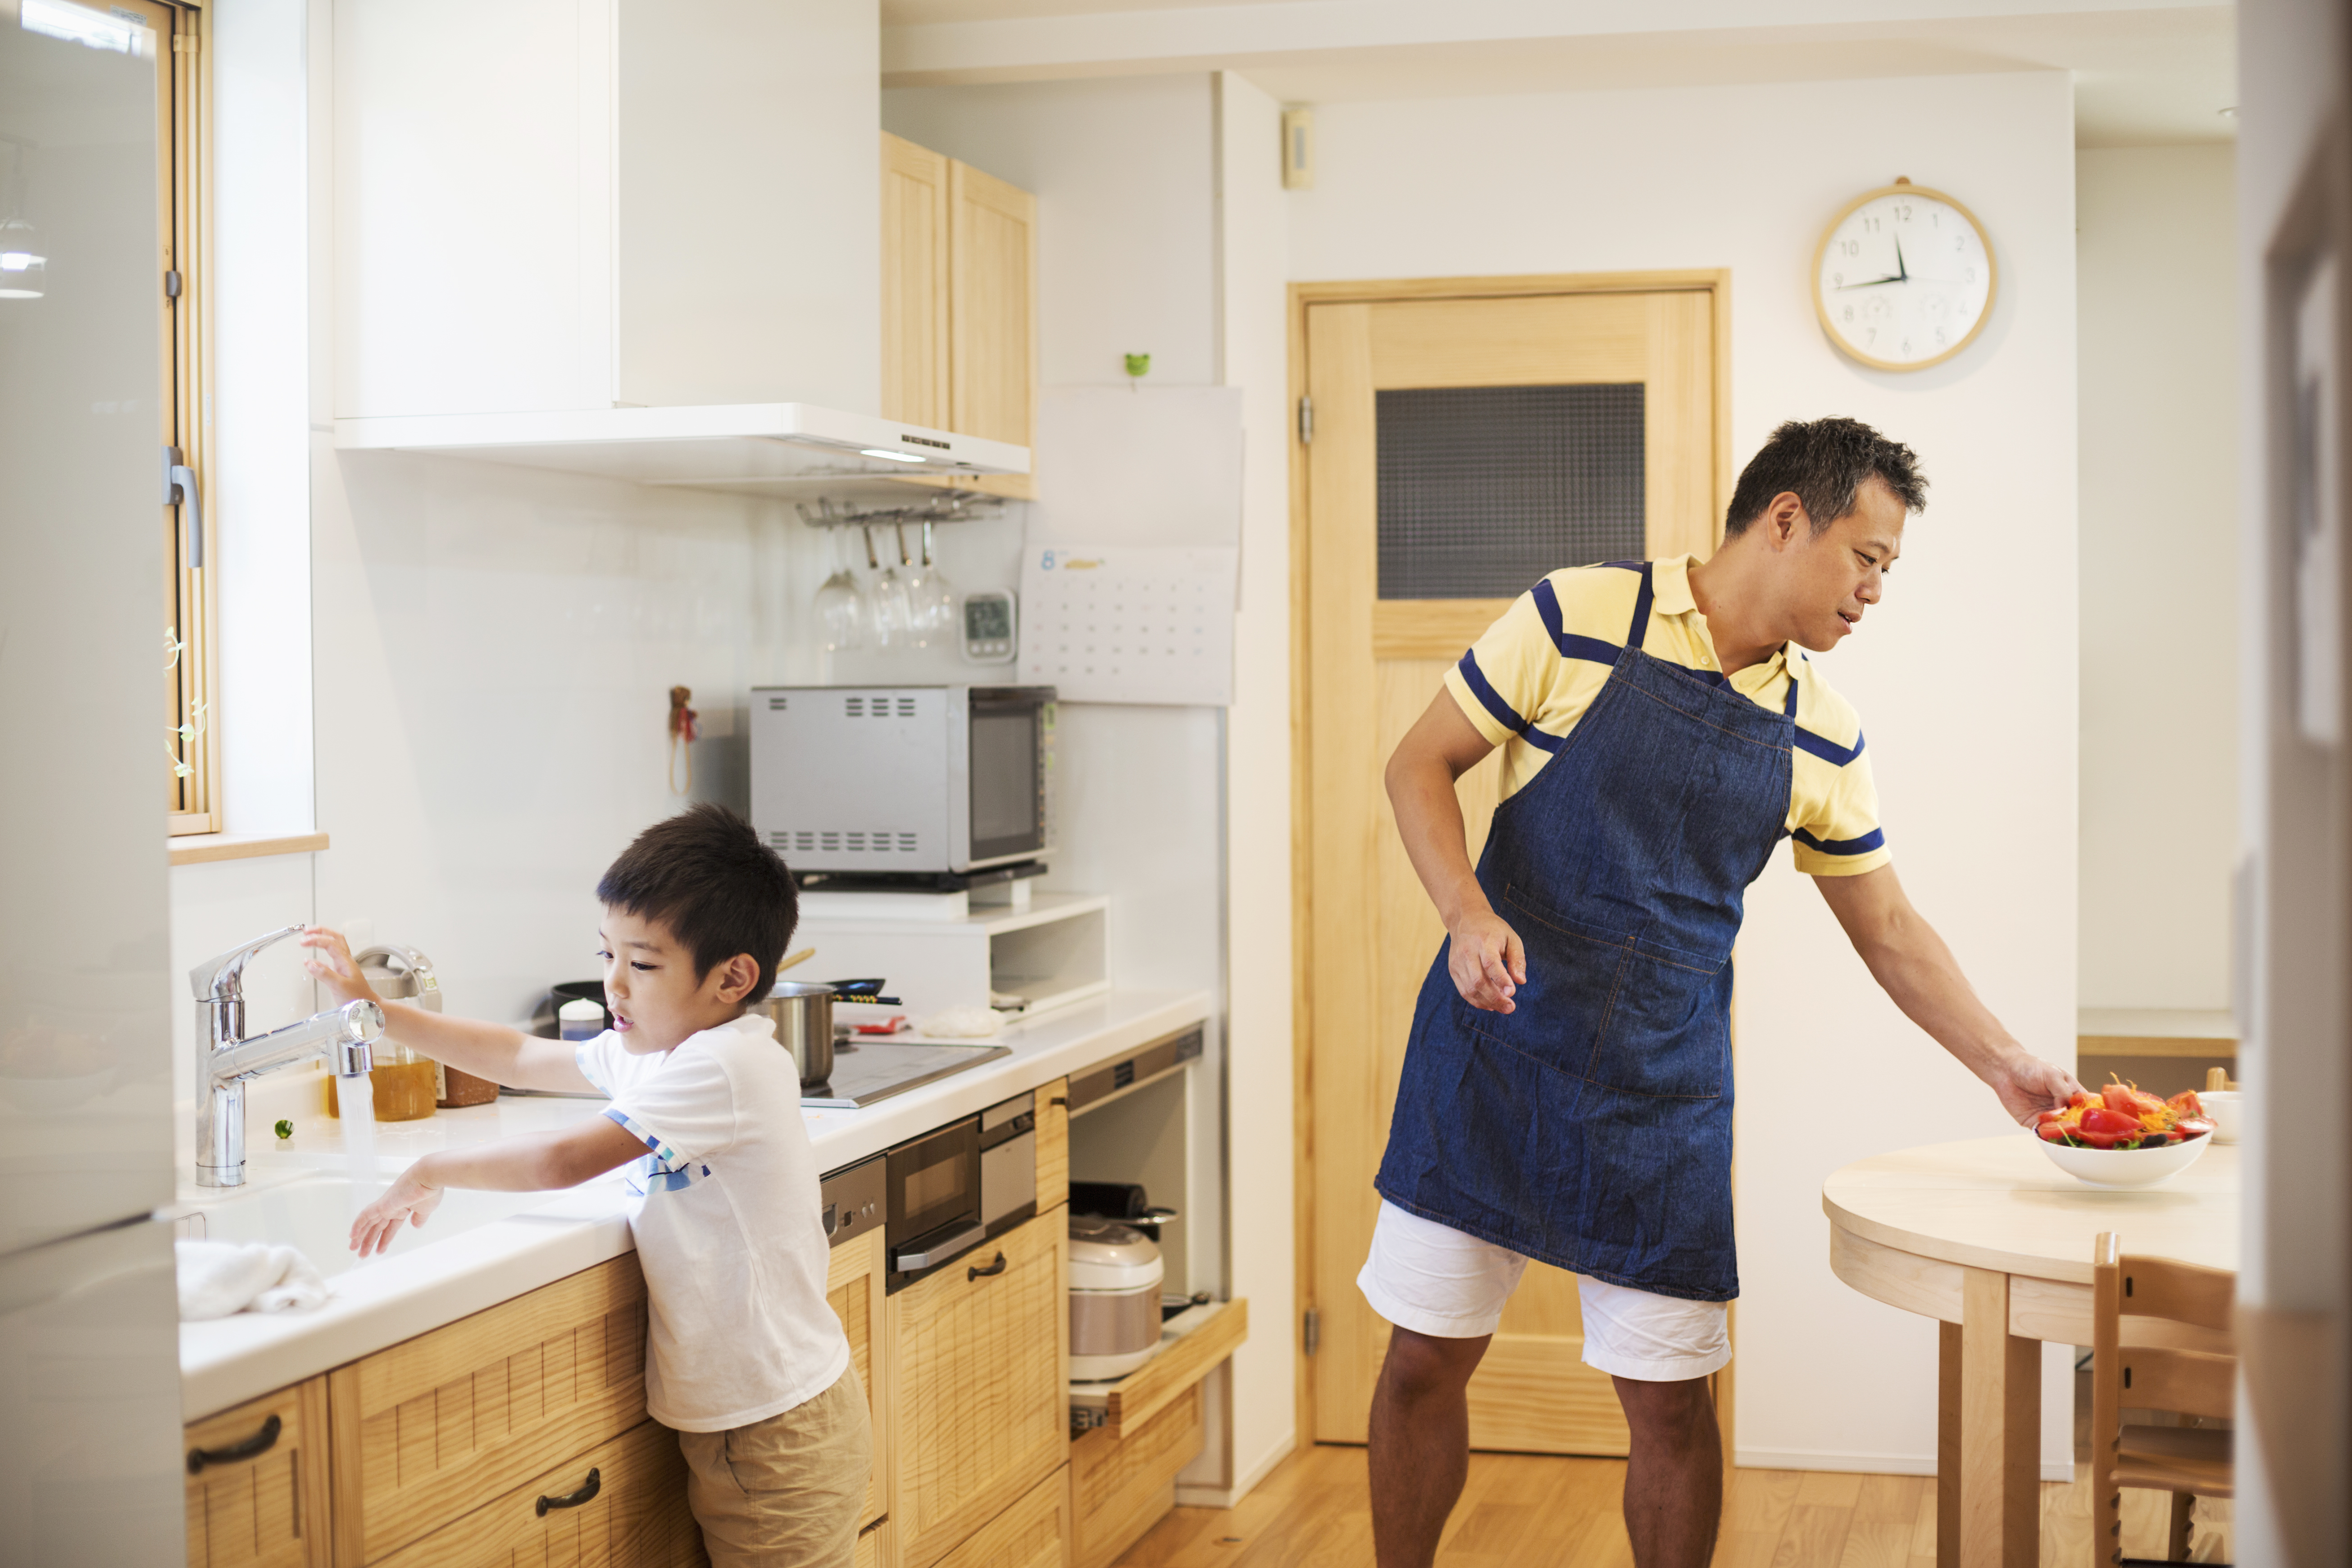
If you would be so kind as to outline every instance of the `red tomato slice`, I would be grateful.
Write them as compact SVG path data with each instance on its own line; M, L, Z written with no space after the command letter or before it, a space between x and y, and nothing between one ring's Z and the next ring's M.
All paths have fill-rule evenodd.
M2121 1109L2110 1108L2095 1108L2084 1111L2080 1123L2084 1133L2124 1134L2138 1135L2142 1129L2137 1116Z
M2212 1132L2214 1124L2209 1121L2194 1118L2182 1120L2178 1125L2177 1132L2182 1142Z
M2100 1092L2105 1110L2137 1118L2140 1112L2137 1093L2129 1087L2119 1082L2110 1082Z
M2053 1119L2042 1123L2036 1128L2037 1136L2046 1142L2062 1144L2066 1142L2067 1130L2064 1124Z
M2191 1089L2180 1092L2166 1101L2167 1106L2185 1120L2204 1118L2204 1111L2196 1091Z
M2136 1126L2130 1133L2090 1130L2086 1128L2077 1129L2075 1135L2078 1141L2091 1147L2102 1149L2113 1149L2118 1142L2136 1139L2138 1134Z

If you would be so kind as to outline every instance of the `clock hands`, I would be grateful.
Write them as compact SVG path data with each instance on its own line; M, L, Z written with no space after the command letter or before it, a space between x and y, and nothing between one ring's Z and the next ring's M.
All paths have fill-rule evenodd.
M1895 280L1899 281L1907 281L1909 277L1904 259L1898 234L1895 239L1895 251L1898 264L1898 272Z

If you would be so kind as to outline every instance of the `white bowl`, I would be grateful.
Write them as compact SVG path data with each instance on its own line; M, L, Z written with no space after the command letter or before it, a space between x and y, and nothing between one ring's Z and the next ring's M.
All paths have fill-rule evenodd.
M2034 1138L2044 1152L2063 1171L2091 1186L2117 1189L2147 1187L2165 1182L2194 1163L2215 1139L2210 1133L2179 1143L2135 1150L2107 1150L2071 1147Z
M2216 1126L2212 1137L2216 1142L2234 1145L2240 1141L2244 1119L2242 1090L2200 1090L2198 1100Z

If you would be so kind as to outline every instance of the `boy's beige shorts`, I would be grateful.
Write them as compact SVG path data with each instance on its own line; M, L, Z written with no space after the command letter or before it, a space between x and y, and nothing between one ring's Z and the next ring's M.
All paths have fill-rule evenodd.
M713 1568L850 1568L871 1468L872 1435L866 1401L853 1363L826 1392L767 1420L724 1431L677 1434L688 1469L688 1496Z

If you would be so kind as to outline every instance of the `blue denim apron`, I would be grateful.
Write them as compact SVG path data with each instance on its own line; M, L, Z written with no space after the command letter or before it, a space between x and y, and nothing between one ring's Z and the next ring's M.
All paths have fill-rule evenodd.
M1690 671L1641 650L1654 599L1651 566L1642 563L1636 608L1623 648L1566 632L1547 582L1536 600L1562 655L1612 664L1605 686L1565 740L1523 726L1521 736L1555 753L1530 782L1499 806L1475 874L1495 910L1525 943L1527 976L1507 1016L1472 1008L1456 992L1442 946L1420 994L1377 1190L1390 1202L1423 1217L1578 1274L1673 1297L1725 1301L1738 1294L1730 1187L1733 1096L1729 1044L1730 953L1743 917L1743 897L1783 833L1790 795L1796 680L1781 713L1757 705L1712 671Z

